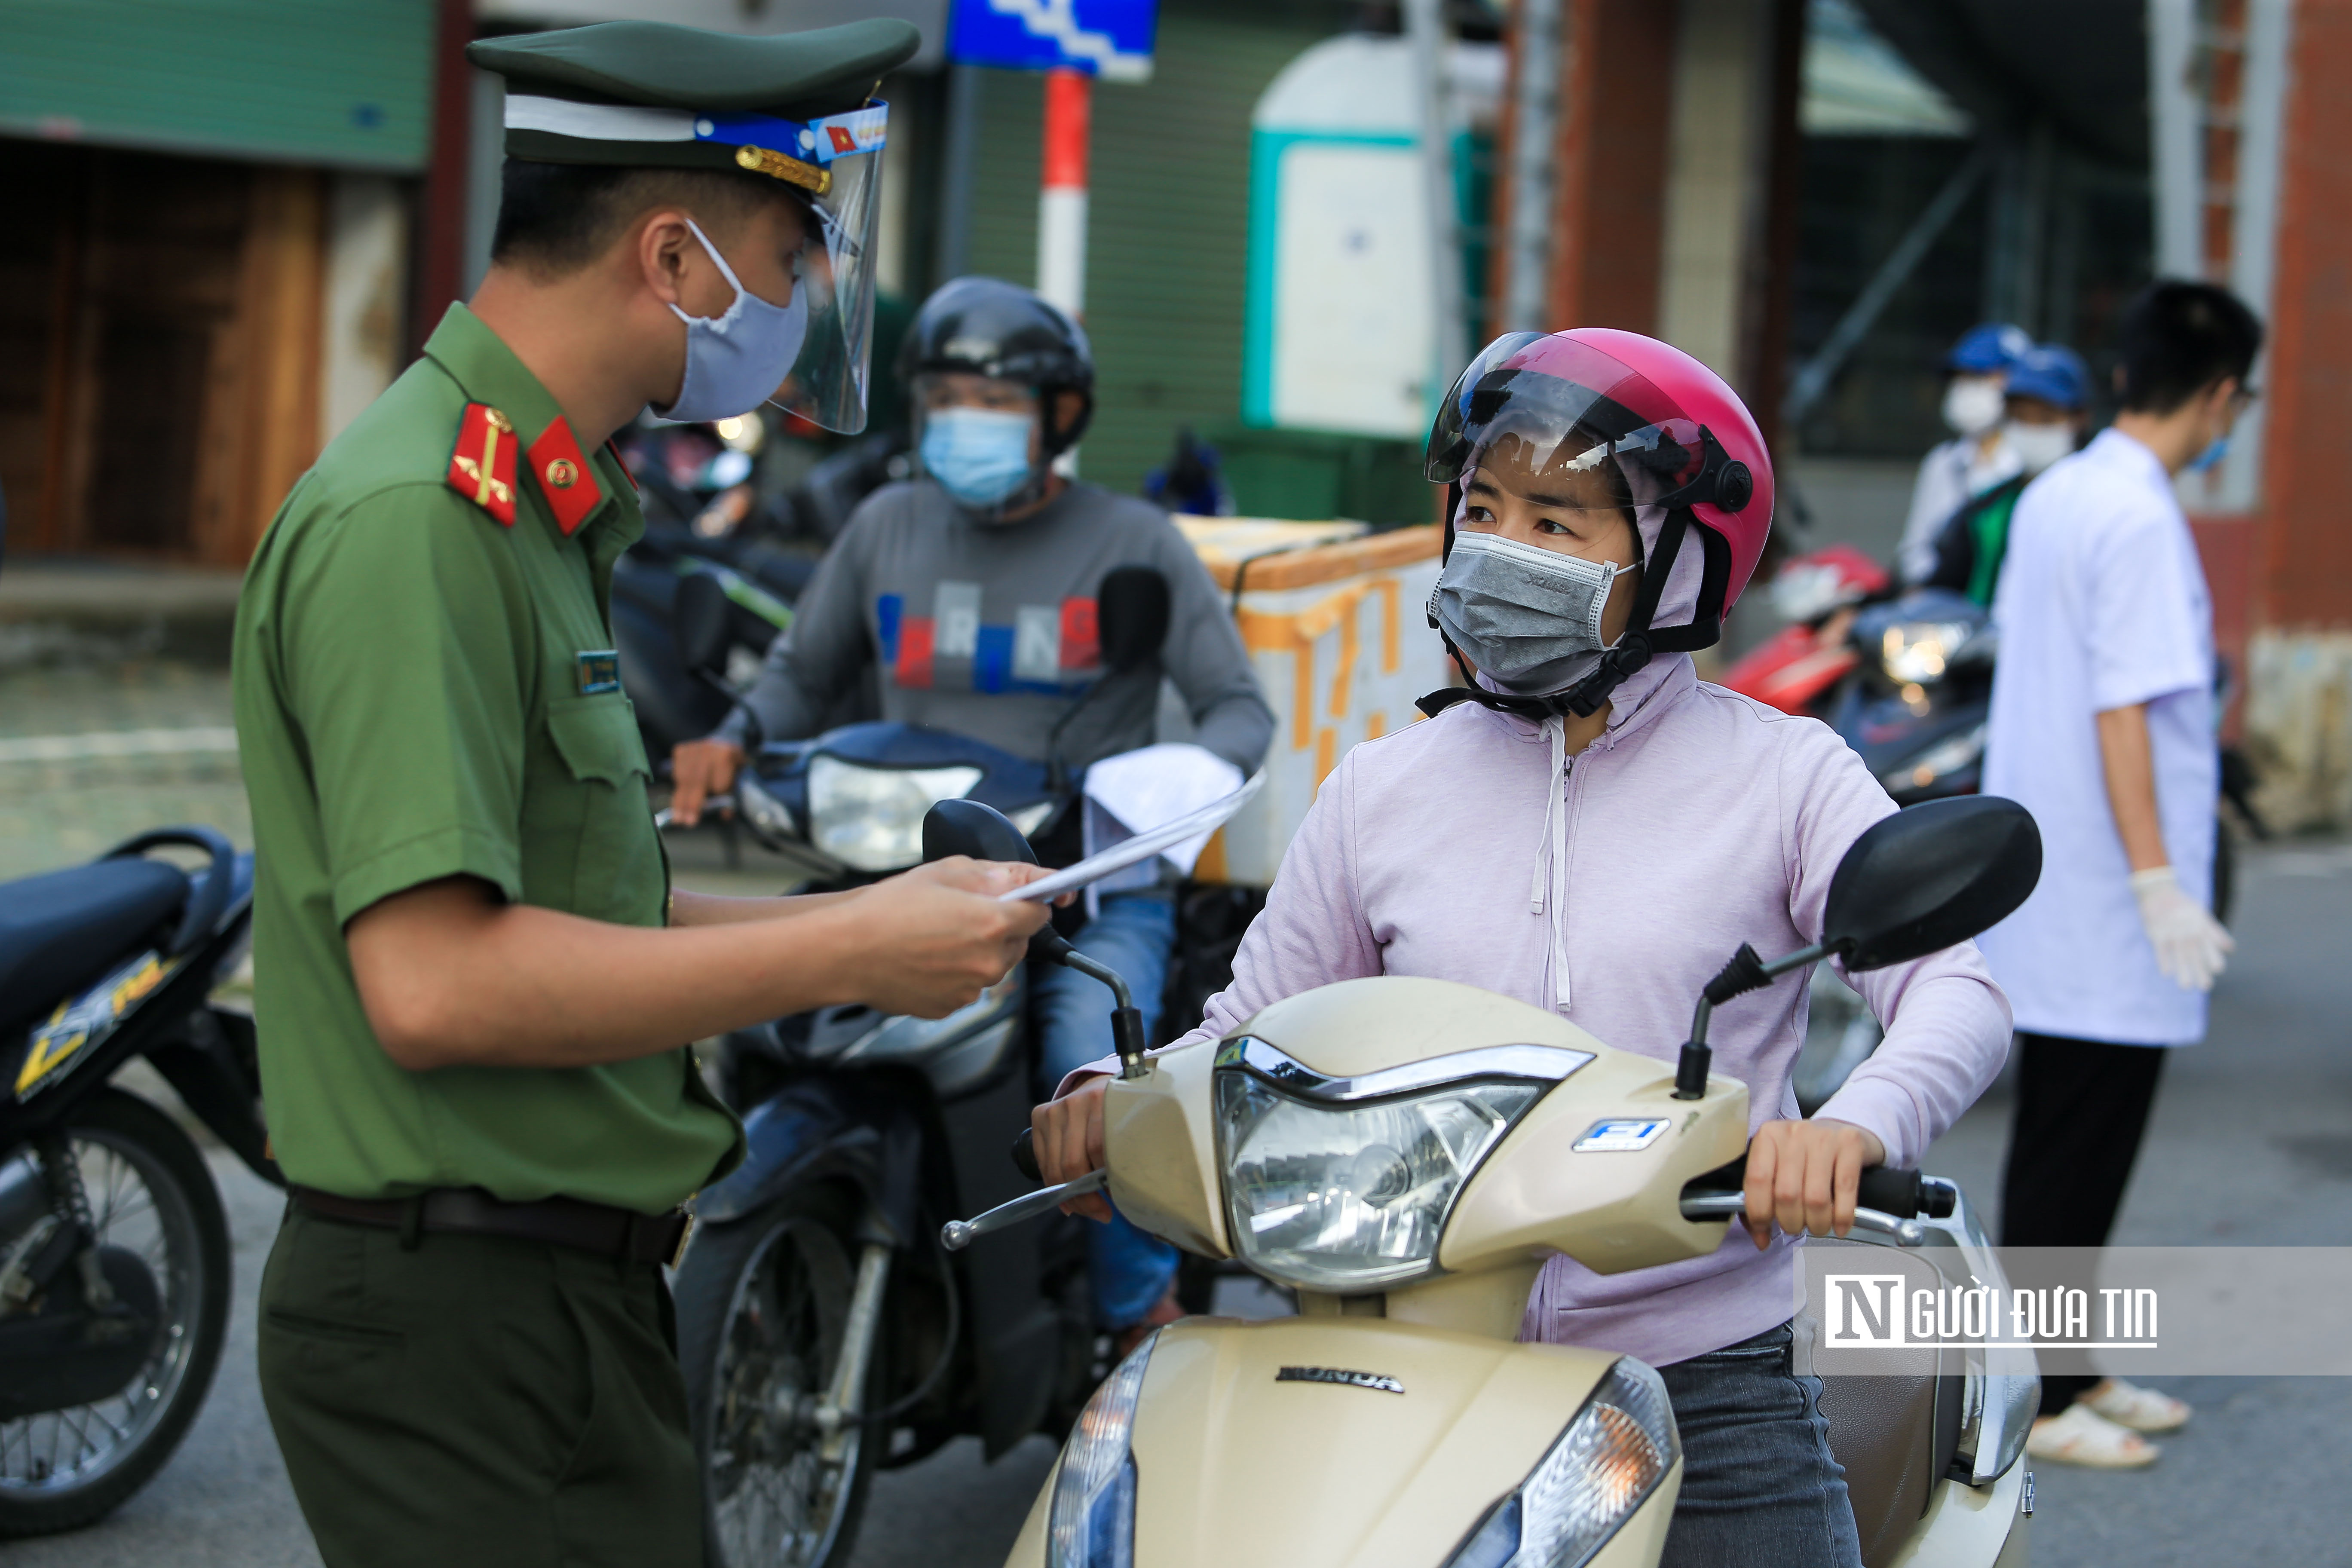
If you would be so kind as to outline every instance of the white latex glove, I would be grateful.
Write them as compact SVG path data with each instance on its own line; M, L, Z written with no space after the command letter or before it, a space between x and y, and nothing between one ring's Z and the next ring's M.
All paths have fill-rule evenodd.
M2182 988L2209 992L2234 948L2234 941L2208 910L2185 892L2169 865L2135 872L2129 879L2144 927L2154 948L2160 971Z

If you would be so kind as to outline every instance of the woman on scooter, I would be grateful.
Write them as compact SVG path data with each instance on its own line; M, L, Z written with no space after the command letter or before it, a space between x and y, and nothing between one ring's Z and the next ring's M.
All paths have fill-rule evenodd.
M1616 1047L1674 1060L1699 989L1742 941L1782 952L1817 941L1831 875L1855 837L1895 807L1855 755L1826 727L1698 681L1689 654L1710 645L1760 555L1772 512L1772 471L1754 420L1720 378L1678 349L1632 332L1590 330L1502 337L1465 370L1431 432L1426 473L1451 489L1447 558L1429 610L1473 683L1423 700L1431 719L1351 751L1321 790L1202 1026L1170 1050L1217 1038L1279 999L1340 980L1391 973L1461 981L1554 1010ZM1606 1277L1555 1257L1530 1296L1523 1338L1621 1351L1661 1368L1681 1431L1686 1468L1664 1559L1668 1564L1859 1564L1856 1526L1790 1316L1797 1236L1844 1233L1867 1165L1912 1166L1998 1072L2011 1032L2008 1005L1969 943L1852 980L1887 1029L1884 1044L1813 1119L1801 1120L1789 1079L1804 1034L1805 974L1794 973L1715 1010L1716 1071L1746 1081L1752 1097L1747 1227L1706 1258ZM1035 1114L1039 1159L1050 1182L1101 1165L1100 1085L1086 1069Z

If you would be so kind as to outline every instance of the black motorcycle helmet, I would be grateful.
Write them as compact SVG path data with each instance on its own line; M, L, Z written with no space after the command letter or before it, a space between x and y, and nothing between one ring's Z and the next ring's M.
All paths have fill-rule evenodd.
M1043 447L1048 460L1076 444L1093 414L1095 369L1087 337L1074 321L1029 289L997 279L971 276L950 280L926 299L902 342L898 369L910 391L920 375L934 373L968 373L1029 385L1038 395ZM1076 392L1082 400L1076 415L1057 424L1057 393Z

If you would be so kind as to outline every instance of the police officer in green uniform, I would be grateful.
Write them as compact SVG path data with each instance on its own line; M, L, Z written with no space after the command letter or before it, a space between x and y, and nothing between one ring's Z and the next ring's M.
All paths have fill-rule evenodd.
M645 407L697 421L746 413L771 395L838 429L862 424L874 195L887 120L870 90L918 45L911 26L872 19L801 35L743 39L651 24L616 24L476 43L473 60L507 77L508 162L492 268L470 306L452 306L415 364L328 448L288 500L251 564L235 635L235 705L257 836L256 1006L269 1126L292 1198L262 1284L259 1358L264 1394L298 1497L329 1564L700 1564L704 1519L661 1268L683 1243L682 1201L740 1159L740 1128L703 1088L681 1041L830 1004L940 1016L1003 976L1044 910L995 899L1034 869L948 861L848 895L735 900L673 891L647 805L647 763L615 669L608 618L611 568L643 521L609 435Z

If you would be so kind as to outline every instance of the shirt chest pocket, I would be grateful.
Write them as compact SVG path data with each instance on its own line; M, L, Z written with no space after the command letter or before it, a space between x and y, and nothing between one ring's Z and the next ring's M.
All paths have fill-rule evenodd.
M558 884L569 883L562 907L583 916L629 923L660 923L667 878L646 795L650 769L630 703L618 692L551 700L547 710L547 735L562 764L562 776L551 782L568 797L565 813L577 832L555 837L546 847L551 859L564 860L562 838L573 839L568 865L547 866Z

